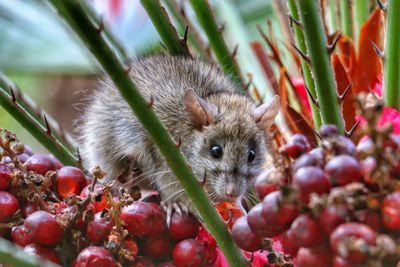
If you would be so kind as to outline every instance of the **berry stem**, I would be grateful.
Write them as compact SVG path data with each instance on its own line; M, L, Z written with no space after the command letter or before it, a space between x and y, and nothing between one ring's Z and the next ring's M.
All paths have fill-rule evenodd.
M321 126L321 116L317 106L316 106L312 100L317 98L314 81L312 77L311 70L309 64L301 57L301 66L305 83L311 95L308 95L309 103L311 103L311 107L314 124L317 131ZM292 23L292 26L294 33L297 46L303 53L307 54L307 49L304 38L304 35L299 25ZM291 15L294 19L298 21L300 20L297 7L295 1L296 0L288 0L288 8Z
M210 53L208 53L206 45L199 34L196 29L186 16L184 12L177 2L176 0L171 0L167 1L163 1L173 16L177 24L178 28L180 32L184 32L187 26L189 31L188 38L189 42L195 49L201 57L211 62L214 60L211 57Z
M172 24L165 9L161 4L159 0L141 0L140 2L145 9L157 30L163 42L166 46L171 54L176 55L190 56L189 50L187 46L186 40L180 38L176 30Z
M321 112L322 122L326 124L331 123L336 125L340 133L344 133L344 124L339 103L337 99L337 88L333 71L326 46L327 42L325 34L323 30L322 22L318 10L319 10L316 1L312 0L297 0L298 9L303 26L305 41L311 61L311 68L315 82L315 88L317 93L317 97Z
M55 267L59 266L55 264L43 259L39 259L39 257L26 254L22 249L18 247L13 245L8 241L4 239L0 238L0 258L2 263L12 265L10 266L31 267Z
M78 162L74 155L68 150L68 148L52 135L47 133L47 129L34 117L19 103L13 100L14 99L11 92L10 94L4 86L3 88L3 84L0 84L0 105L32 135L57 158L65 165L76 166L78 165Z
M355 29L354 36L356 45L358 43L360 31L362 26L367 19L368 19L369 13L369 1L367 0L355 0L354 2L354 6L353 11L354 9Z
M384 84L384 96L386 105L400 109L400 75L399 77L400 69L400 37L399 33L400 17L400 1L392 0L388 1L387 14L387 27L385 45L385 51Z
M70 134L64 131L59 123L53 118L43 110L39 106L35 101L28 96L22 92L22 90L7 77L4 73L0 71L0 87L7 89L9 88L12 89L15 96L15 101L18 103L33 117L44 127L46 127L46 124L43 118L45 116L55 138L61 143L71 152L75 149L77 145L76 142ZM11 93L8 97L12 98ZM14 114L10 114L11 116Z
M209 4L206 0L190 0L191 5L195 13L200 24L204 30L208 38L210 45L216 56L219 62L226 74L230 75L232 80L234 81L241 90L243 90L243 83L241 79L240 72L231 55L232 55L227 46L225 42L221 31L219 28L211 8Z
M240 250L235 244L232 237L228 231L219 214L217 213L204 189L199 185L199 180L190 169L186 160L171 138L163 125L145 99L127 74L124 67L106 43L101 35L96 32L97 27L93 23L87 16L76 1L52 0L49 1L86 45L112 80L117 88L130 106L151 137L163 156L165 157L167 163L195 205L208 228L226 257L231 267L239 267L247 266L247 262Z

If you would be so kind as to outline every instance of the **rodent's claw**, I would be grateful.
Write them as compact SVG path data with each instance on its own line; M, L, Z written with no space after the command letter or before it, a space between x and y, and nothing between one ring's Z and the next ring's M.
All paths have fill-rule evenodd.
M164 210L165 210L166 214L166 223L168 228L170 227L173 211L177 212L180 215L182 215L182 213L189 214L189 209L185 203L181 202L161 202L161 205Z

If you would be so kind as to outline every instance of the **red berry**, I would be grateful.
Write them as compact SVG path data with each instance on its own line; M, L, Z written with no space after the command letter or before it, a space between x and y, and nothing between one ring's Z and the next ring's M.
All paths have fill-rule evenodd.
M314 193L321 195L325 193L329 193L330 189L330 185L329 181L324 174L324 173L320 168L311 166L306 166L308 167L303 167L297 170L294 175L293 180L293 185L298 189L300 194L300 198L303 203L308 204L311 194Z
M17 156L19 160L21 163L24 163L32 156L25 153L23 153Z
M273 237L277 235L283 231L284 229L285 228L280 225L272 224L273 223L268 223L262 215L262 211L263 207L261 203L259 203L252 208L248 214L247 219L248 224L252 231L253 232L257 235L261 237Z
M321 126L319 133L322 138L325 138L338 136L338 130L336 125L332 124L326 124Z
M319 225L318 221L309 215L305 214L302 214L294 221L290 229L291 235L298 245L302 247L311 248L316 247L324 242L324 235Z
M22 247L24 247L32 243L32 237L30 234L23 225L19 225L12 228L11 234L12 242Z
M10 167L6 164L4 163L0 163L0 190L3 190L7 189L10 185L11 180L12 176L12 171Z
M324 163L323 156L316 152L312 153L315 149L312 151L309 152L311 153L304 154L296 160L294 164L293 165L293 171L297 171L299 169L303 167L310 166L323 167Z
M155 266L152 261L148 258L143 256L138 256L137 258L136 256L134 263L129 267L153 267Z
M149 202L148 204L153 208L154 214L154 222L152 223L150 231L149 231L148 235L157 235L162 233L166 231L167 228L166 223L166 217L164 209L159 205L155 203Z
M180 241L184 239L192 238L196 237L199 232L200 228L200 224L196 217L191 214L184 214L180 215L179 213L175 212L172 216L171 220L171 224L169 230L170 233L172 238L176 241Z
M40 246L40 245L35 244L31 244L27 246L24 249L25 252L30 255L36 255L44 259L46 259L54 263L59 264L61 263L59 258L55 251L52 249Z
M331 254L332 254L330 250L322 248L323 249L313 249L303 248L303 247L298 250L297 257L296 256L298 267L330 267L331 265Z
M153 236L148 237L144 242L144 251L147 256L152 259L160 259L167 256L171 254L173 247L172 241L170 236L169 235L164 233L164 234Z
M29 158L25 163L26 166L28 171L33 171L38 173L42 175L44 175L49 171L56 171L57 169L56 165L51 155L45 154L35 154Z
M367 257L368 253L365 249L365 245L375 245L377 234L368 226L364 224L358 223L350 222L339 225L332 233L330 237L330 242L332 250L339 256L340 256L351 261L362 261ZM363 243L361 248L357 249L354 245L356 239L360 239ZM344 254L343 252L343 248L347 248Z
M383 203L383 211L382 209L383 222L384 226L389 230L393 231L397 231L400 230L400 192L395 192L386 196Z
M133 257L137 256L138 252L139 249L136 241L132 238L129 238L129 237L125 239L124 242L126 248Z
M50 157L53 161L54 162L57 169L58 170L62 168L63 167L65 166L54 156L55 155L50 154Z
M99 184L95 184L94 189L95 198L95 202L92 202L94 207L94 211L97 212L101 212L103 209L111 207L110 206L108 203L106 194L104 192L104 186ZM90 185L89 185L85 187L81 190L80 197L85 198L87 197L89 193L89 189Z
M297 158L308 151L310 149L310 145L307 139L304 135L298 134L294 134L291 138L288 143L284 146L285 151L289 156L293 158Z
M320 226L324 232L328 235L339 225L345 222L348 215L348 213L347 208L343 205L335 205L333 206L329 206L323 209L321 212L319 216L319 220Z
M176 265L171 261L167 262L165 262L157 265L157 267L176 267Z
M3 222L11 218L14 214L19 208L19 203L16 197L8 192L0 191L0 222Z
M290 255L292 257L296 257L297 253L299 249L299 245L297 243L290 230L289 230L282 234L280 240L282 247L282 251L286 254Z
M49 246L57 244L63 237L64 231L57 222L55 216L48 212L39 210L31 214L25 219L24 226L32 237L32 239L36 243L43 245L49 245Z
M145 235L150 233L152 229L152 225L156 220L156 214L154 208L151 203L141 202L135 202L130 205L123 207L120 216L121 220L125 223L127 229L130 234L139 236L141 235Z
M67 167L63 167L59 170L58 171L56 181L57 189L58 193L61 197L65 198L74 194L78 196L81 191L86 185L86 178L83 172L79 169L75 167L65 166Z
M96 246L89 246L81 251L78 256L74 265L74 267L113 267L117 266L117 264L115 260L109 251L104 248Z
M31 214L39 209L38 205L32 202L28 202L23 204L22 205L20 209L21 211L21 215L25 218Z
M285 203L284 198L280 191L276 191L269 194L263 199L262 206L263 206L262 210L262 214L266 222L272 226L277 229L280 228L282 229L281 233L290 226L294 219L298 216L299 212L298 208L294 205L289 203Z
M102 212L97 212L94 217L94 220L89 223L87 227L87 230L86 235L89 240L93 242L99 242L105 239L110 233L114 225L114 221L110 218L106 218L102 216Z
M173 260L177 267L198 267L203 266L203 260L205 252L205 248L203 244L196 240L192 239L188 239L181 241L174 247L173 252Z
M373 230L378 232L380 230L382 223L382 221L380 213L376 211L367 209L362 209L364 210L358 210L354 212L354 216L358 223L359 222L365 224L371 227Z
M283 175L273 169L269 169L261 173L256 179L255 184L255 188L257 195L259 199L263 199L265 196L274 191L277 191L279 186L283 181Z
M325 172L329 178L333 186L342 186L352 182L360 182L362 179L361 167L357 160L353 157L348 155L341 155L334 157L330 160L329 160L325 166Z
M338 142L337 142L335 147L334 148L335 154L338 155L344 154L353 155L356 149L356 147L354 143L348 138L343 136L339 136L338 138Z
M232 228L232 235L234 240L238 246L242 249L247 251L252 252L259 250L261 247L261 238L251 231L247 221L247 216L243 216L238 219L237 219Z

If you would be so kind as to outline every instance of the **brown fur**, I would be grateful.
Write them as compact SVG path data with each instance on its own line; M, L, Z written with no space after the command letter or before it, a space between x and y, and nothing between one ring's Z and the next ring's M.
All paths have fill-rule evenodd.
M237 185L241 196L244 196L249 185L253 184L254 178L260 171L266 159L266 141L263 132L257 128L252 113L256 104L248 97L239 93L233 83L217 66L209 65L200 61L186 58L163 55L155 55L133 60L130 75L146 99L154 99L154 110L174 138L182 141L181 149L194 171L201 180L206 172L206 188L213 200L229 199L225 194L227 183L232 182ZM89 169L99 164L108 174L107 179L115 179L117 175L128 169L132 162L136 162L136 167L141 169L144 175L133 183L147 181L147 184L160 191L163 199L172 202L183 202L192 208L186 194L169 169L162 156L117 90L109 80L105 79L93 96L82 119L81 136L81 153L85 164ZM200 129L193 121L185 109L184 95L187 88L192 88L197 95L218 107L218 113L211 124ZM221 159L214 159L210 154L210 147L213 143L223 146L223 155ZM256 150L256 159L248 164L248 153L250 146Z

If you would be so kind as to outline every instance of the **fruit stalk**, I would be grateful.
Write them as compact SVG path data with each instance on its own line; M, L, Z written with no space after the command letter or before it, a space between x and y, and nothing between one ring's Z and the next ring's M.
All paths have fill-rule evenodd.
M301 65L303 76L305 83L313 98L316 99L317 96L316 93L314 81L312 77L310 66L308 64L304 59L300 57L301 59ZM294 23L292 27L294 32L296 43L299 49L305 54L307 54L307 49L304 38L304 35L300 27ZM314 124L317 131L321 125L321 116L317 106L316 107L311 99L310 100L311 96L308 95L308 99L311 104L312 113ZM295 20L299 20L298 10L296 5L295 0L288 0L288 8L291 15Z
M164 43L171 54L176 55L191 56L185 40L181 40L176 30L172 24L165 9L161 4L159 0L141 0L140 2L145 9L147 13L152 21Z
M24 252L20 247L14 246L8 241L4 239L0 238L0 255L1 263L8 264L12 266L27 267L55 267L59 266L44 259L40 259L36 256L29 255Z
M387 18L387 28L385 44L385 56L384 79L384 96L386 105L400 109L400 90L399 92L400 84L400 37L399 33L400 17L400 1L392 0L388 1Z
M341 27L343 34L351 38L353 37L352 24L351 7L350 0L341 0L340 4L341 22Z
M41 117L45 115L47 119L48 123L51 128L53 132L53 136L61 143L72 153L77 148L76 142L70 134L66 132L64 132L61 126L58 122L39 107L33 100L23 93L21 89L10 80L5 74L0 71L0 87L13 89L15 95L16 101L33 117L44 127L46 127L45 121ZM9 93L10 98L13 96ZM14 114L9 114L12 116Z
M43 125L21 106L21 104L16 101L13 94L9 93L1 84L0 86L0 105L16 120L46 148L65 165L76 166L78 165L78 161L72 153L58 140L53 136L49 128L46 129Z
M221 32L213 15L212 10L209 4L206 0L191 0L190 2L200 24L204 30L208 38L210 45L225 73L229 75L239 88L243 90L243 85L238 67L237 67L231 54L228 49Z
M325 124L331 123L336 125L340 133L344 133L344 124L339 103L338 104L337 88L331 63L329 58L325 33L324 33L321 19L319 15L317 3L313 0L298 0L297 3L300 16L303 26L305 39L311 63L311 68L315 82L318 102L319 103L322 120Z
M203 58L209 61L213 61L212 60L209 54L206 50L207 50L206 46L199 34L196 30L192 24L187 18L185 14L179 9L181 8L175 0L169 0L164 2L175 19L179 29L179 31L184 32L186 27L188 27L188 38L189 42L195 49L199 54Z
M354 35L356 43L358 43L359 34L362 26L367 19L368 19L369 11L369 1L367 0L355 0L354 3L355 32Z
M124 67L113 53L102 37L97 33L96 26L90 21L77 2L73 1L55 0L49 1L58 12L86 45L112 80L117 88L130 106L137 117L143 125L166 160L167 163L195 205L204 221L208 229L215 238L218 244L232 267L240 267L248 265L247 261L243 256L240 250L234 243L232 238L220 216L214 207L205 191L200 184L198 179L190 169L186 160L175 144L147 101L143 97L127 73Z

